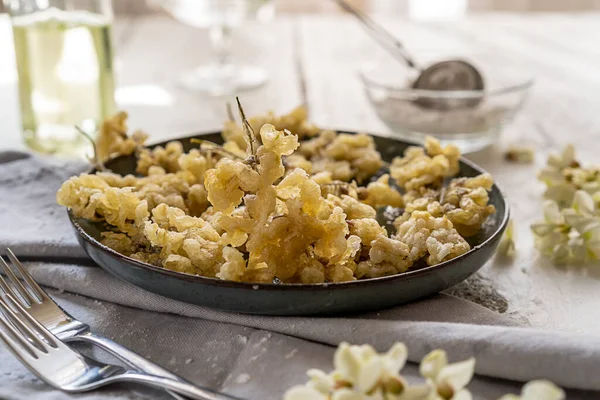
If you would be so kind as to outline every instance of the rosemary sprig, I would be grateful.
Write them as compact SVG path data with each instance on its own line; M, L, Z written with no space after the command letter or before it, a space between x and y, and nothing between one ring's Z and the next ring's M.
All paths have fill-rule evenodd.
M227 102L226 107L228 118L231 122L235 122L235 116L234 116L232 108L231 103Z
M250 154L243 162L247 164L256 170L259 163L259 160L257 156L257 151L260 144L252 127L248 121L245 115L243 108L239 99L236 95L236 99L240 116L242 120L242 126L247 137L248 138Z
M341 182L337 181L339 182L333 182L321 184L321 188L326 188L330 187L333 188L333 194L339 197L344 194L347 195L350 193L350 189L354 188L356 190L357 188L353 185L351 183L345 182Z
M202 151L206 150L207 151L214 151L230 158L239 160L242 158L237 155L225 149L220 145L213 142L202 139L194 138L190 139L190 143L198 144L202 145L204 144L212 147L209 149L204 149L200 148L199 150Z
M97 170L105 172L107 170L101 159L99 158L96 143L92 137L86 132L79 127L80 126L74 125L75 129L84 137L91 143L93 150L93 157L88 157L88 160Z
M243 108L239 99L236 95L236 99L240 116L242 120L242 126L246 135L247 135L249 141L250 151L252 156L256 156L256 152L260 144L252 127L248 121L245 115Z

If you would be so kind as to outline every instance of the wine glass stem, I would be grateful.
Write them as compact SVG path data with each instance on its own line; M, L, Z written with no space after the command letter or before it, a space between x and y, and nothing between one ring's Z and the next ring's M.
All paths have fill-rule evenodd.
M227 24L219 24L210 28L210 36L215 56L215 68L218 74L224 77L231 74L233 66L231 53L232 41L232 34L233 28Z

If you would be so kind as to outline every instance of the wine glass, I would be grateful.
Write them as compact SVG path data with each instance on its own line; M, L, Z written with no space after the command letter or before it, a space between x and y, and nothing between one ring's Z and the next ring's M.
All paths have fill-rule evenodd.
M273 0L154 0L176 19L190 26L208 29L214 55L212 62L207 65L202 65L184 73L181 78L181 83L185 88L216 96L230 95L240 91L252 89L263 85L267 80L267 74L263 69L253 66L235 64L232 60L232 33L244 20L251 19L265 20L272 17L274 10Z

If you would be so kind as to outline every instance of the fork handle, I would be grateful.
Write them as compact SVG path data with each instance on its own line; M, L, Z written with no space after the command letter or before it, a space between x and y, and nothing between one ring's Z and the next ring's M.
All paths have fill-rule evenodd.
M135 371L129 371L122 374L111 376L108 380L115 382L130 382L143 384L176 392L184 395L193 399L204 400L236 400L235 398L221 394L218 394L198 387L188 382L157 376L153 376Z
M138 371L155 376L159 376L179 381L184 381L182 378L161 367L122 345L112 340L88 331L76 335L73 340L77 339L97 345L118 358L129 366Z
M94 344L110 353L132 368L143 373L176 381L195 387L183 379L158 365L150 361L122 345L112 340L88 331L84 331L72 337L72 340L79 340ZM221 399L210 392L203 390L203 392L209 393L212 397L203 397L202 400L211 399ZM169 390L167 390L171 396L179 400L184 400L181 396ZM232 399L228 397L220 397L223 399Z

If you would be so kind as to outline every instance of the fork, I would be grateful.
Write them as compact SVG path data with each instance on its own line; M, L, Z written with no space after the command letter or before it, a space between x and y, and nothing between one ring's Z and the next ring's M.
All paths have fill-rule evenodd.
M0 311L4 316L0 321L0 336L4 341L9 349L27 368L41 379L56 388L66 392L76 393L90 391L100 387L119 382L132 382L160 388L167 388L195 399L206 400L215 400L219 398L214 395L187 383L167 378L150 375L136 371L128 370L120 366L97 362L76 352L61 341L34 318L9 294L5 294L0 300Z
M0 256L0 271L4 273L12 284L12 288L0 274L0 291L10 295L34 318L60 340L67 342L76 341L84 341L98 346L116 357L135 370L148 374L190 384L185 380L114 341L91 332L90 326L76 319L61 308L37 283L11 250L7 248L7 254L15 269L21 277L22 281L18 278L5 260ZM223 395L218 395L207 391L207 398L229 400L233 398ZM169 392L174 398L182 399L178 394Z

